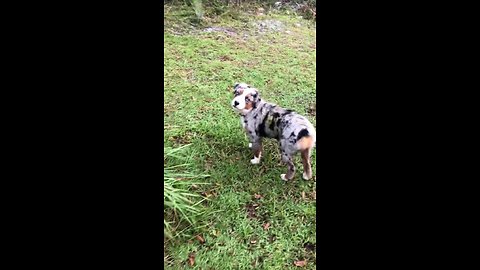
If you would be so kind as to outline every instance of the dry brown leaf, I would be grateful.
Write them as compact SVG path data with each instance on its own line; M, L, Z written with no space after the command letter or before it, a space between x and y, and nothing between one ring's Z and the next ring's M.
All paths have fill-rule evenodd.
M254 244L258 241L254 240L251 240L250 243L252 244Z
M301 195L303 200L307 199L306 198L304 190L303 192L302 190Z
M294 265L299 267L303 267L307 264L306 260L302 260L304 261L296 261L295 260Z
M195 261L195 253L190 253L189 255L188 262L189 260L189 265L192 266L194 265Z
M211 197L213 196L214 198L217 194L213 191L205 191L207 192L202 192L201 195L207 198Z
M270 226L270 223L267 223L263 225L264 230L267 230L267 232Z
M259 199L263 197L262 195L258 194L254 194L254 198L257 199Z
M196 238L201 244L205 243L205 241L203 237L199 235L197 235Z

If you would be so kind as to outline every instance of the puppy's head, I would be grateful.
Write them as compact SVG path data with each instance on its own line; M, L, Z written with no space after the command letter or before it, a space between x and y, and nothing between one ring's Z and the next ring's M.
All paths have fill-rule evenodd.
M259 94L257 89L251 87L245 83L236 83L234 86L234 97L230 105L236 110L240 112L245 113L249 112L255 105L259 98Z

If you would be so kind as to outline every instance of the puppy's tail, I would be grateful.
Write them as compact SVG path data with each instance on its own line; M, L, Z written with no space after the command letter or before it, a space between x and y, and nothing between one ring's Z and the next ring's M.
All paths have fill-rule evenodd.
M315 145L316 137L314 132L310 132L306 129L302 129L299 133L297 137L297 141L296 146L297 146L299 150L303 150L313 148Z

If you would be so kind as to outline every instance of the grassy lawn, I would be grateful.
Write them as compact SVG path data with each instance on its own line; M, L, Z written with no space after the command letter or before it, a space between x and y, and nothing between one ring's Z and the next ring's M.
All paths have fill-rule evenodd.
M299 154L296 158L297 173L291 182L282 182L279 175L286 172L286 166L281 165L278 145L275 140L264 140L264 151L261 163L255 166L250 163L252 156L238 116L231 108L232 87L235 82L246 82L258 88L263 99L296 111L308 117L316 125L315 107L316 61L316 31L313 23L291 15L271 14L259 16L246 14L233 16L220 16L194 28L189 27L188 19L194 12L174 7L167 7L164 23L164 113L165 145L174 147L191 144L188 148L193 155L192 164L194 170L211 176L203 180L209 184L200 186L194 191L209 197L205 204L208 210L201 228L186 230L187 236L168 241L165 245L166 258L164 264L166 269L297 269L293 262L306 260L307 264L302 269L314 269L316 264L315 246L316 242L316 179L305 181L300 177L303 171ZM260 22L267 20L281 22L281 30L261 30ZM316 149L312 155L312 169L315 177ZM195 265L189 266L188 259L194 253ZM201 31L210 26L216 26L215 31ZM205 242L197 240L195 235L201 235Z

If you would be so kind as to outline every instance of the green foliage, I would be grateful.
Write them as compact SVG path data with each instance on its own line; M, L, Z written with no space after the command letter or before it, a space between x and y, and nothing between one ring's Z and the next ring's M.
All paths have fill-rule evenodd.
M197 19L202 20L204 15L204 10L202 4L202 0L192 0L192 5L194 10L197 17Z
M183 151L188 145L176 148L166 147L164 149L164 173L164 235L169 238L173 237L172 233L173 229L172 224L175 223L177 224L185 221L192 225L196 217L202 214L202 210L199 206L202 200L200 196L190 191L191 186L204 184L193 180L200 178L207 177L207 175L198 175L184 170L188 169L191 165L187 161L186 157ZM183 161L179 164L175 164L175 161Z
M227 14L233 17L237 17L242 12L250 13L250 14L259 12L261 8L263 13L267 14L272 13L278 13L295 14L303 16L304 19L311 20L316 20L316 0L285 0L281 1L277 0L269 0L265 1L259 0L191 0L178 1L164 1L165 5L169 5L184 6L189 8L192 14L191 22L199 24L207 18L213 18L216 16L221 16ZM280 1L281 5L274 5Z

